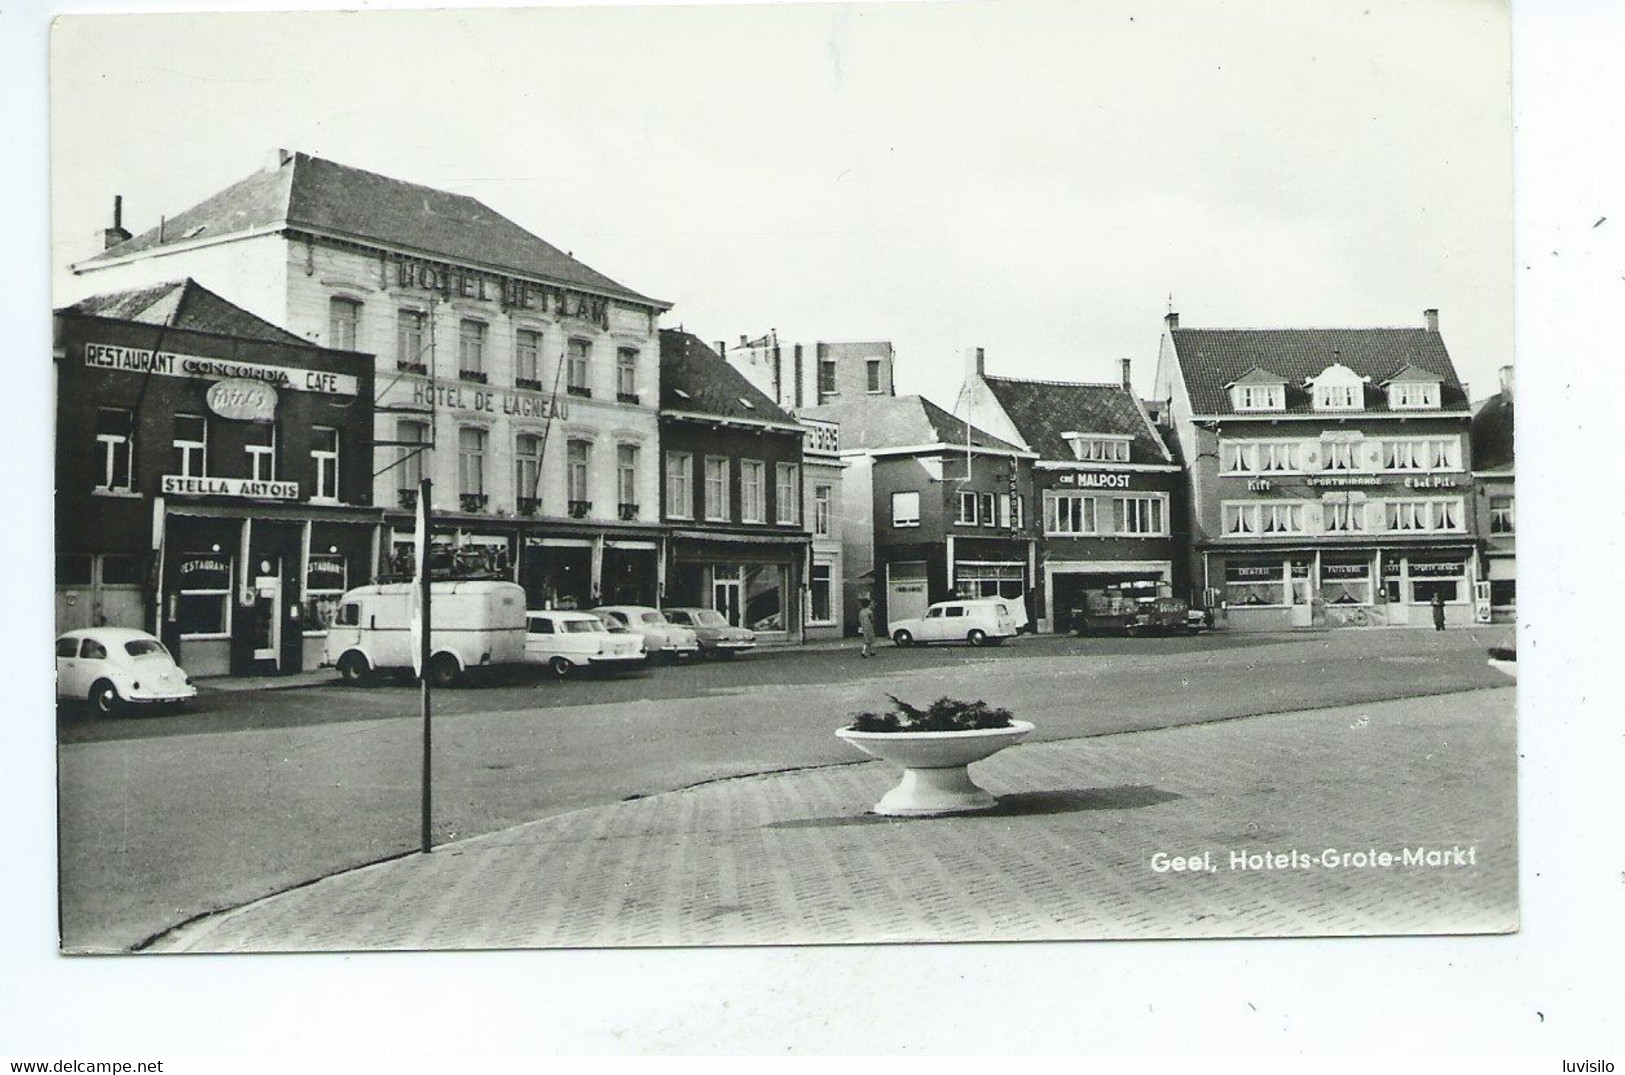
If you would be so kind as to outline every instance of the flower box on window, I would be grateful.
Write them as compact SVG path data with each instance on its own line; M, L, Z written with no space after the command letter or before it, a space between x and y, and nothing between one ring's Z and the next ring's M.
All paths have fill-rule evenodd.
M617 392L617 401L621 403L636 404L640 403L640 397L638 393Z
M638 512L640 506L636 503L629 503L623 502L618 505L618 516L623 521L631 521L636 519Z
M516 387L525 389L540 390L543 388L540 379L519 377L515 379Z
M582 385L567 385L567 394L585 398L589 398L593 395L590 387Z
M572 500L568 502L568 513L570 517L578 519L586 517L591 508L591 502L584 500Z
M427 363L402 360L397 360L396 366L398 371L422 375L427 375Z
M463 511L472 513L483 511L488 499L486 494L465 493L460 495L460 503Z
M418 489L400 489L397 493L399 505L403 510L416 510L418 499Z
M482 384L488 383L488 375L482 371L459 370L459 379L468 382Z
M522 516L534 516L539 511L541 500L536 497L524 497L517 498L517 511Z

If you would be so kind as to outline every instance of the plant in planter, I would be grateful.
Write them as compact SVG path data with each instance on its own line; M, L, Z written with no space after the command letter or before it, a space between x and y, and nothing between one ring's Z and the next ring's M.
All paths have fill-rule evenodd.
M850 725L835 733L857 749L903 768L903 778L874 806L874 813L891 816L927 816L988 810L997 806L997 799L970 780L967 767L1026 737L1035 727L1031 722L1015 720L1007 710L993 707L982 701L967 702L944 697L921 709L888 694L894 706L890 711L858 713Z

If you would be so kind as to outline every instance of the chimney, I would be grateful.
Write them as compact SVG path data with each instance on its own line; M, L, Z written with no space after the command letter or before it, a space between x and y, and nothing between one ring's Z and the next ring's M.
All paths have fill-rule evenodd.
M1499 368L1499 378L1500 392L1506 401L1511 402L1514 397L1514 369L1512 365L1506 365Z
M720 357L726 358L726 341L718 340L713 343L713 348Z
M115 195L113 209L113 222L111 227L104 230L104 249L109 249L132 238L131 233L122 226L122 195Z
M983 347L966 348L965 355L967 366L971 368L976 376L980 377L985 375L985 351Z
M1131 358L1124 357L1120 359L1121 371L1121 381L1123 389L1133 394L1133 388L1131 378Z
M739 338L739 347L746 350L749 346L749 341L748 336L741 334Z
M1439 313L1437 309L1426 309L1424 313L1425 326L1427 331L1437 334L1439 331Z
M1179 313L1170 310L1165 316L1165 324L1167 329L1171 331L1179 328Z

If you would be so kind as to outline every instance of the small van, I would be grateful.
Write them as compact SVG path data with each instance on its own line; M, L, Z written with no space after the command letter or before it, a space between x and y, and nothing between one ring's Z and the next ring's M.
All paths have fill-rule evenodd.
M431 651L426 676L433 686L449 686L472 669L519 663L525 661L526 627L526 597L522 587L506 581L472 580L431 583ZM409 671L414 668L418 635L415 629L417 582L376 583L350 590L342 597L325 642L323 664L335 666L345 681L358 682L380 671Z
M964 641L973 646L1001 643L1017 633L1018 622L1009 607L1011 602L1002 598L980 598L939 602L931 605L923 617L894 620L888 624L893 641L900 647L929 642Z

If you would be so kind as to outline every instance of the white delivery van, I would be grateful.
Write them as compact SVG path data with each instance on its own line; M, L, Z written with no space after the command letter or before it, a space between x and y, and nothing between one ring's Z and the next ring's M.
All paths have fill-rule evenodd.
M470 669L523 662L525 658L526 617L524 589L513 582L480 580L433 582L431 592L431 651L427 674L431 684L449 686ZM325 644L323 664L335 666L346 681L358 681L382 670L414 670L417 644L415 581L366 585L349 591L342 597Z

